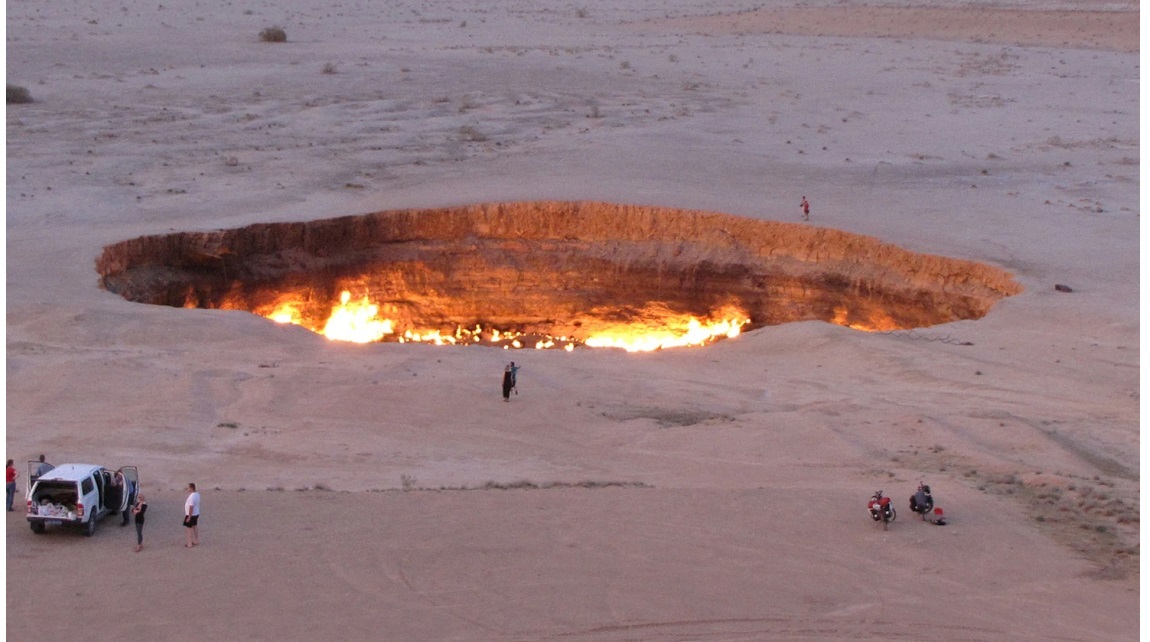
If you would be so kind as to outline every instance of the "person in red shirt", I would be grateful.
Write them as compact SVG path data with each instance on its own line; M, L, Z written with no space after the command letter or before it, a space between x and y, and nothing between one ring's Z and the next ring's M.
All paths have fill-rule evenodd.
M803 213L803 220L809 220L809 216L810 206L804 194L800 205L802 209Z
M14 461L8 458L6 470L6 505L8 513L13 511L13 503L16 490L16 481L18 473L14 466Z

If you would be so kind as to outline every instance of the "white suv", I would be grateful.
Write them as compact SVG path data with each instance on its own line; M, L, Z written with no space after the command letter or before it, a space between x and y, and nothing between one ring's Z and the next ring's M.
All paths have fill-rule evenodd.
M96 465L86 464L64 464L54 468L35 479L28 487L26 516L32 531L38 534L43 533L47 526L64 525L78 526L87 537L94 534L98 520L111 513L123 513L134 499L139 487L138 473L136 466L126 466L114 471ZM34 468L40 462L30 462L30 470ZM116 472L122 473L122 480L117 479Z

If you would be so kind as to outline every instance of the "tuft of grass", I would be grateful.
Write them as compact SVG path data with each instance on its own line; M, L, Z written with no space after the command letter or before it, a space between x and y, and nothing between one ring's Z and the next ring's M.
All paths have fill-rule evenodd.
M478 108L480 105L472 95L464 95L460 100L458 111L458 113L463 114Z
M469 125L465 125L459 128L460 137L465 141L470 142L484 142L488 140L488 137L474 127Z
M335 64L331 62L328 62L323 65L321 72L324 74L337 74L337 69Z
M34 102L28 89L22 86L7 84L6 95L6 104L24 104Z
M283 28L276 26L268 27L260 31L259 36L259 40L263 42L280 43L286 42L287 38L285 30Z

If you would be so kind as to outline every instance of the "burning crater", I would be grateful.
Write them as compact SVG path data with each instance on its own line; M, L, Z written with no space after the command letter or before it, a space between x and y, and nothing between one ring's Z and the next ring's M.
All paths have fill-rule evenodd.
M400 210L299 223L256 224L239 229L146 236L108 246L97 261L102 287L131 301L180 307L243 310L282 322L296 323L333 339L357 341L423 341L533 347L608 346L636 350L699 344L762 326L814 319L870 331L914 328L984 316L996 301L1022 291L1007 271L975 262L910 252L875 239L834 230L693 211L587 202L524 202L419 210Z

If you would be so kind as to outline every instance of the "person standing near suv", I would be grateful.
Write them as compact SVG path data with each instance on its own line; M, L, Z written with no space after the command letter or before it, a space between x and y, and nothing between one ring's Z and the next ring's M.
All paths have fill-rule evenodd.
M122 480L124 486L122 492L127 493L128 499L122 512L122 518L121 527L126 527L129 522L129 517L136 503L136 499L138 480L126 480L123 472L123 468L116 470L117 479Z
M13 503L16 490L16 480L18 476L18 472L14 466L14 461L11 459L7 459L6 470L6 507L8 512L13 512Z
M184 525L186 528L187 540L186 547L190 548L199 544L198 533L198 520L200 513L200 494L197 492L195 483L189 483L187 489L189 493L185 503L184 512Z
M143 493L137 493L135 503L131 510L135 517L135 525L137 537L137 545L134 550L139 553L142 549L143 533L143 528L145 521L145 514L147 509L147 505Z
M46 461L45 455L39 455L38 464L28 483L33 483L40 477L54 469L54 466Z

